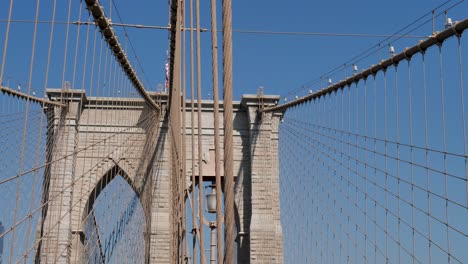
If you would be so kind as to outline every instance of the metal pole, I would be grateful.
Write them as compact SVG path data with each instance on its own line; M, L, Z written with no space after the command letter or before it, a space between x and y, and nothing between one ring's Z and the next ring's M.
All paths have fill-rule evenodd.
M210 263L212 264L216 264L216 231L215 233L216 227L216 222L210 222L211 235L210 252Z
M233 117L232 94L232 5L231 0L222 0L222 15L223 37L223 77L224 99L224 157L225 197L225 264L234 264L234 192L233 169Z

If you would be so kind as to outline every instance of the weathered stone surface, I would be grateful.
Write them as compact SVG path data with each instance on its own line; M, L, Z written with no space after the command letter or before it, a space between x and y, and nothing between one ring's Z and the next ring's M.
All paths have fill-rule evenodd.
M90 194L97 195L117 174L121 175L138 194L145 213L147 226L146 259L151 263L170 263L173 252L172 198L171 189L171 138L164 115L151 114L141 101L132 103L132 107L119 105L96 107L90 102L95 99L76 93L81 98L87 98L82 103L76 98L71 100L69 112L61 114L49 115L55 126L51 126L49 134L55 137L56 143L51 151L54 158L68 156L50 167L49 196L60 196L60 202L50 202L38 233L42 233L44 238L38 249L41 256L52 255L56 258L41 258L42 262L81 263L85 255L83 240L86 226L85 222L90 206ZM258 115L257 110L260 102L257 96L244 96L242 102L234 102L234 175L236 179L235 191L238 263L283 263L281 224L279 217L278 126L281 115L273 113ZM214 180L214 147L213 106L211 101L204 101L202 105L202 120L203 168L205 180ZM192 170L192 126L194 135L193 143L198 144L197 129L197 109L194 109L195 119L193 126L190 121L190 106L187 101L186 124L186 181L190 190ZM198 155L196 146L194 160L194 174L198 176ZM266 96L261 103L274 104L278 97ZM221 129L221 165L223 164L223 129ZM49 91L53 95L59 91ZM223 124L222 114L219 123ZM141 120L150 117L146 122Z

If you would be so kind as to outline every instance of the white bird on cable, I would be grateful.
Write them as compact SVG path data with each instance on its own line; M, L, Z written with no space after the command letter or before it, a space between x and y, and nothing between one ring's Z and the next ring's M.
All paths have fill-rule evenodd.
M21 86L22 85L18 84L17 88L20 92L21 90Z
M448 17L447 19L446 17L445 26L446 29L452 26L453 24L452 19Z

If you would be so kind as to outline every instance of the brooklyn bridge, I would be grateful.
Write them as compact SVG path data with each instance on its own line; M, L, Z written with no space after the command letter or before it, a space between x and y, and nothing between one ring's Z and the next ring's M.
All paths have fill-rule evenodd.
M378 37L380 42L313 81L287 92L257 86L241 96L236 90L237 74L242 67L236 67L236 34L293 35L298 43L302 37L329 33L237 30L232 23L240 19L230 1L171 0L156 4L167 13L168 25L130 24L122 18L127 10L117 7L125 4L115 0L53 1L8 0L0 4L0 263L468 263L468 150L465 89L467 72L467 18L450 16L468 10L464 1L446 1L427 12L414 10L416 19L394 34L357 35L343 33L341 37ZM155 31L168 33L160 42L167 57L158 70L143 67L147 54L129 33L140 32L146 49L160 49L150 38ZM289 64L285 77L302 66ZM152 75L161 75L160 86L153 83ZM309 50L300 50L307 57Z

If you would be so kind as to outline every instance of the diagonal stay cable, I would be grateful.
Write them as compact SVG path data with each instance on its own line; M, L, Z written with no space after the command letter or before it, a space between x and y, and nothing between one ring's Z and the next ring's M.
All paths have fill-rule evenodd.
M85 147L69 154L49 162L47 162L39 166L23 172L21 174L17 174L9 178L0 181L0 185L15 179L39 169L52 164L59 161L77 154L92 147L96 146L104 142L129 130L135 128L135 126L132 126L113 134L112 135ZM147 116L147 117L143 119L136 124L137 125L141 124L149 119L150 116Z
M392 65L395 65L402 61L412 57L416 54L421 53L428 49L429 47L440 44L445 40L453 36L460 36L468 27L468 18L467 18L440 32L431 36L431 37L407 49L400 53L395 55L390 58L368 68L344 80L317 91L284 104L270 107L258 110L261 112L284 111L291 107L314 99L338 90L357 82L386 69Z
M8 229L2 234L0 234L0 238L4 237L7 234L12 230L29 218L39 210L50 203L50 202L55 200L55 198L57 198L64 193L65 190L69 188L84 177L89 172L98 167L98 163L96 165L90 168L86 171L81 176L77 178L72 182L65 186L64 187L59 193L54 196L53 196L47 201L42 204L37 208L33 211L27 215L21 220L19 221L13 226ZM73 154L79 153L77 152L76 152L51 162L38 167L36 168L38 169L47 165L65 158L68 156L75 155ZM98 144L116 135L124 131L120 132L115 134L97 143ZM109 153L107 157L111 157L109 156L118 150L117 149L110 153ZM87 149L96 145L97 144L93 144L85 148ZM79 151L79 152L85 150L86 149L83 149ZM30 172L34 170L37 170L33 168ZM130 141L130 138L128 138L127 141ZM144 119L146 120L150 117L148 117ZM136 127L132 127L130 128L134 128ZM129 136L132 137L134 136ZM128 142L123 142L126 143ZM123 143L122 146L124 145ZM26 174L28 173L23 173ZM78 203L74 204L75 205Z

